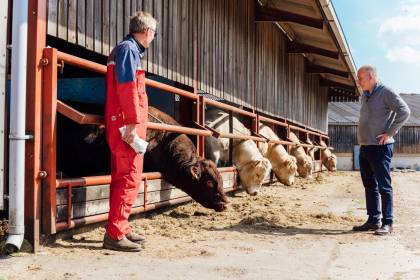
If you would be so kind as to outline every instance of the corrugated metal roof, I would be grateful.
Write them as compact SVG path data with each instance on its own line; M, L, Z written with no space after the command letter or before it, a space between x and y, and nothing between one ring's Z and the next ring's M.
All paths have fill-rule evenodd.
M360 107L360 102L330 102L328 108L328 124L356 124L358 123ZM411 110L411 116L405 125L420 125L420 94L400 94L401 97L406 101L409 106Z

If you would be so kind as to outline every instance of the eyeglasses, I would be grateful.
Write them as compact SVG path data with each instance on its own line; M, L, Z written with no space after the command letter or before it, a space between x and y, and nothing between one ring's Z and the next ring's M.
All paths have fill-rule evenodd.
M156 37L158 35L157 30L158 29L148 28L150 30L154 33L154 37Z

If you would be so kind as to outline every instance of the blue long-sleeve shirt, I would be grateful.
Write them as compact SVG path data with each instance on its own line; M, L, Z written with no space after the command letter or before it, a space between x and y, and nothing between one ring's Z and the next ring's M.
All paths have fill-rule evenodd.
M404 100L392 90L381 84L379 82L371 93L365 91L361 98L361 105L358 132L358 141L360 145L379 145L379 141L376 137L381 134L386 133L390 136L386 144L392 143L396 142L393 137L409 118L411 112L408 106Z

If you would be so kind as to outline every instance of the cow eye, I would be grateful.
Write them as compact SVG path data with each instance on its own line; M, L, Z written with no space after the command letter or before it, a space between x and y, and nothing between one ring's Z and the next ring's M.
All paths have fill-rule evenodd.
M207 187L212 188L213 188L213 182L210 180L209 179L206 183Z

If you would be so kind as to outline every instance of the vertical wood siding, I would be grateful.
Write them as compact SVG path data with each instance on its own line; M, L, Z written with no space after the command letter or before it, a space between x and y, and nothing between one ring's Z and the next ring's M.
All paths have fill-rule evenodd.
M358 145L357 136L357 126L353 125L328 125L328 132L330 139L330 145L334 148L334 152L351 153L353 150L354 145ZM397 134L394 138L395 140L394 149L394 153L416 154L420 153L420 126L404 126Z
M143 63L144 68L149 72L198 89L237 104L252 108L256 106L257 110L274 116L285 118L322 131L327 131L327 106L328 98L326 89L319 87L318 76L305 73L303 55L286 53L286 39L282 32L272 23L254 23L254 0L65 0L49 0L48 19L48 34L105 55L128 33L129 18L139 9L152 13L159 21L158 36L147 53ZM254 101L254 91L257 95Z

